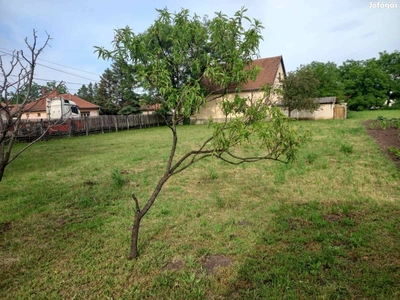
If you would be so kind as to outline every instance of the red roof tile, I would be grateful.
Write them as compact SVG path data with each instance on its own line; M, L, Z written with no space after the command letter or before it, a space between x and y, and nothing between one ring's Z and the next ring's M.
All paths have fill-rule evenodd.
M62 97L67 100L71 100L71 101L75 102L80 109L88 109L92 108L92 109L96 108L98 109L101 107L85 100L80 98L77 96L70 94L61 94L58 96Z
M267 84L273 85L279 69L280 64L282 63L283 73L282 75L285 76L286 74L282 56L275 56L277 57L272 57L253 60L249 67L251 67L255 65L261 68L261 69L255 81L250 80L243 84L241 90L244 91L253 91L258 90ZM206 79L203 82L210 91L217 91L221 89L213 85L210 81ZM235 85L233 85L228 89L232 92L235 88Z
M24 111L29 111L33 112L38 111L46 111L46 98L53 98L58 96L63 98L67 100L70 100L76 103L77 106L81 109L98 109L101 107L99 106L91 103L74 95L70 94L60 94L53 92L52 92L44 98L34 101L31 102L26 105Z
M245 91L258 90L266 84L273 84L275 79L276 78L280 63L282 63L283 71L282 77L286 74L282 56L277 56L275 57L257 59L252 62L252 65L260 66L261 70L257 77L255 81L251 80L244 84L242 90Z

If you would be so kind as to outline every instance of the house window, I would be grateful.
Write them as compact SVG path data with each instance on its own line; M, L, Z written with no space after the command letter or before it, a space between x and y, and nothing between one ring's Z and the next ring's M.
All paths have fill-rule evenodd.
M90 116L90 112L85 112L80 114L82 115L80 116L85 117L89 117Z
M41 113L37 113L37 116L40 117L41 115Z

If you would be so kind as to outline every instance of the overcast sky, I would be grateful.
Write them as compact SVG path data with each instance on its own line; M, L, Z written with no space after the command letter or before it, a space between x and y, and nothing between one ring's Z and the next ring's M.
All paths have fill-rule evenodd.
M71 93L75 93L82 84L96 81L110 63L97 58L93 46L103 46L110 49L115 29L128 26L136 32L142 32L150 26L157 16L156 8L166 8L175 13L184 7L199 15L207 15L211 18L217 10L231 16L244 5L248 9L247 16L261 20L265 28L263 32L264 41L260 44L260 57L283 55L286 71L293 71L302 64L307 64L313 61L327 62L332 61L339 65L347 59L361 60L379 56L378 52L400 50L400 1L381 1L379 6L386 3L389 8L370 8L371 4L379 3L362 0L332 1L312 0L308 1L282 0L271 1L267 0L198 0L194 1L168 0L117 0L109 1L89 0L71 1L47 0L0 0L0 51L23 49L25 36L31 38L33 28L38 31L39 42L44 42L46 30L53 38L50 45L40 57L40 63L49 67L37 66L36 78L69 82L67 85ZM45 81L36 80L40 84L45 84ZM78 76L63 73L54 69L73 74ZM85 73L74 69L90 72Z

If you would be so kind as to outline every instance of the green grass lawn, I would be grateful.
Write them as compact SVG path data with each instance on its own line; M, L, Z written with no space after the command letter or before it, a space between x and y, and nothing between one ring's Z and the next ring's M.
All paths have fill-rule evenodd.
M295 299L400 299L400 171L384 156L361 124L364 119L374 119L378 116L399 117L400 111L350 112L348 120L304 121L293 123L314 133L312 140L303 147L296 162L291 166L273 162L262 162L234 167L213 159L202 161L169 180L152 209L142 222L139 250L141 254L138 260L127 261L134 208L132 191L143 201L148 197L164 169L171 143L169 128L161 127L39 142L23 154L9 166L0 185L0 299ZM206 126L183 126L179 128L181 153L199 144L210 131ZM203 263L215 254L231 263L208 273ZM257 153L257 148L248 147L244 150Z

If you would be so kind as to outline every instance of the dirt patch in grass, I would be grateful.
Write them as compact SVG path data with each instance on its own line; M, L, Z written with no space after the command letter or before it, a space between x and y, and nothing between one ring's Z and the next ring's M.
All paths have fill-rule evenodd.
M163 270L180 270L184 267L184 263L180 260L179 260L175 262L169 262L165 267L164 265Z
M12 226L11 222L3 222L5 223L0 223L0 234L2 234L10 230L11 230Z
M324 216L324 218L326 221L333 222L341 222L342 220L342 216L341 216L337 214L328 214Z
M241 221L240 222L239 220L238 225L245 227L251 226L252 224L251 222L244 220Z
M224 255L211 255L206 258L202 264L202 266L206 271L207 274L214 274L215 269L218 267L227 267L233 262L232 259Z
M390 147L394 147L400 150L400 142L399 129L395 128L391 128L383 129L379 127L373 129L369 126L375 121L370 120L363 123L366 128L368 134L373 138L384 154L388 156L396 165L400 170L400 159L397 158L395 154L391 153L389 150Z

